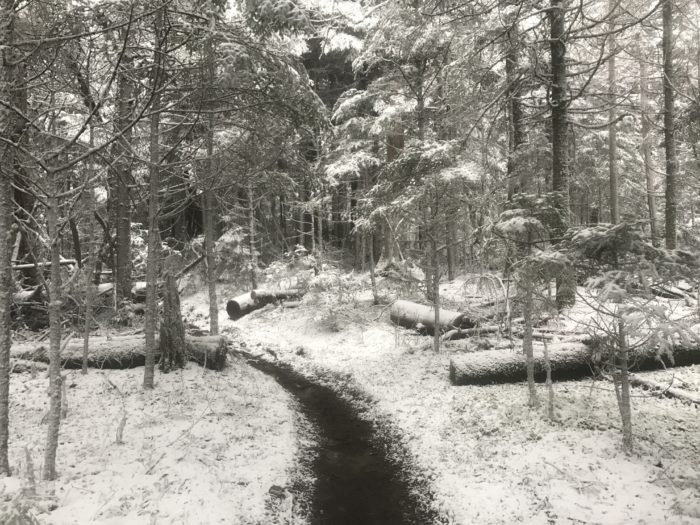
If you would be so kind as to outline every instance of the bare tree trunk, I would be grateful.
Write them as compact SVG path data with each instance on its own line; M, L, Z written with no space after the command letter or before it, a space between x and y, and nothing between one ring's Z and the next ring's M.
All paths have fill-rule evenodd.
M85 205L88 210L88 219L90 227L89 234L88 260L84 268L86 293L84 307L84 319L83 354L82 373L87 375L88 367L88 357L89 343L93 314L93 306L95 302L96 294L96 289L93 276L96 270L97 261L99 254L99 232L93 214L96 209L93 188L89 187L84 192Z
M552 189L559 194L560 201L556 204L561 217L561 226L554 233L559 236L568 228L570 212L569 181L570 175L568 128L568 106L570 102L568 96L566 58L566 23L565 0L550 0L550 8L548 12L550 22L551 80L551 97L550 101L552 129ZM575 304L576 280L572 269L567 269L557 281L556 302L559 310Z
M379 298L377 286L376 281L375 271L374 250L374 240L372 235L370 234L368 239L369 257L369 268L370 272L371 284L374 305L379 304Z
M650 117L647 92L648 90L648 83L645 58L641 57L639 65L640 69L640 95L641 117L641 127L642 141L641 148L644 165L646 185L647 201L649 216L650 232L653 245L657 247L659 240L659 236L656 215L656 205L654 175L654 171L652 166L650 124Z
M509 152L507 165L508 187L508 195L509 199L515 194L527 190L530 174L526 173L527 170L518 170L515 163L518 150L524 142L523 123L523 113L521 99L520 79L518 77L518 52L520 45L518 34L517 21L512 21L513 26L508 32L508 50L506 56L506 76L508 87L508 100L510 124L509 143Z
M133 132L129 126L133 116L134 87L130 78L133 61L131 50L127 46L122 57L117 78L117 91L115 127L114 133L119 135L119 139L113 143L112 152L114 159L114 166L112 178L112 189L114 193L113 210L113 216L116 232L116 242L114 270L115 274L115 292L118 300L123 299L130 299L132 284L131 271L132 267L131 246L131 204L130 185L132 177L130 155ZM128 38L125 30L122 38Z
M256 243L255 203L252 182L250 180L247 185L248 214L249 230L250 269L251 289L255 290L258 286L257 279L257 264L258 266ZM303 219L303 211L301 216Z
M663 20L663 36L662 40L664 80L663 84L664 102L664 138L666 158L666 181L665 198L666 202L665 219L665 245L667 249L675 249L677 244L677 212L676 189L678 165L675 137L675 112L674 103L675 99L674 86L673 43L673 0L663 0L662 16Z
M47 437L44 460L43 475L44 480L54 480L56 476L56 460L61 412L61 381L60 370L61 324L61 285L60 262L60 237L58 227L58 200L55 195L58 191L56 180L52 181L54 194L48 198L47 219L48 233L51 245L51 259L49 311L49 404ZM51 174L54 178L57 174Z
M205 243L206 273L208 292L210 327L210 335L219 335L219 317L216 280L217 282L217 273L215 253L215 240L216 234L215 229L216 205L217 201L214 189L216 182L214 167L214 114L210 113L208 120L208 127L206 137L206 147L207 153L204 196L204 227ZM210 89L206 90L209 96L208 105L212 104L214 100L214 93L211 87L215 81L215 58L212 39L214 35L208 34L206 38L205 48L206 74L207 81L210 85Z
M448 279L450 282L454 280L455 276L455 252L456 236L454 222L451 221L446 224L446 252L448 275Z
M433 349L436 353L440 351L441 333L438 327L440 326L440 312L441 302L439 286L440 278L440 273L438 265L438 248L436 239L432 238L430 243L431 249L431 261L433 282L432 283L433 291L432 289L435 328L433 336Z
M146 294L145 331L146 347L144 379L143 388L152 389L154 385L156 342L156 335L158 320L157 298L158 294L157 284L159 260L159 208L158 195L160 187L160 147L159 142L160 132L161 88L163 79L164 15L164 9L162 6L154 15L155 42L152 85L153 93L151 108L150 137L149 151L150 150L148 225L146 283Z
M524 331L523 338L523 352L526 358L526 366L528 389L529 394L528 401L529 406L534 407L539 405L535 384L534 375L533 328L533 276L526 273L520 279L520 284L523 289L523 327ZM530 255L532 247L531 243L532 235L528 230L526 247L519 252L526 257Z
M624 448L627 452L631 452L633 447L630 386L628 355L627 336L624 321L619 320L617 341L619 349L618 356L619 369L616 373L616 391L618 398L618 403L622 421L623 431L623 444Z
M611 223L615 224L619 223L620 218L619 211L618 190L617 147L616 120L617 116L616 106L616 60L615 56L616 50L616 40L613 31L614 27L610 24L611 33L609 37L610 41L610 51L611 55L608 62L608 77L610 94L610 101L608 133L608 157L609 165L610 205ZM612 17L617 4L617 0L609 0L609 7Z
M0 144L0 476L7 476L11 475L8 453L9 429L9 401L11 333L10 310L12 298L12 276L10 255L12 250L12 227L13 218L12 185L16 151L3 140ZM14 40L15 4L14 0L0 0L0 100L11 100L16 78L12 64L14 60L12 44ZM0 133L4 134L13 127L15 116L7 105L0 105Z

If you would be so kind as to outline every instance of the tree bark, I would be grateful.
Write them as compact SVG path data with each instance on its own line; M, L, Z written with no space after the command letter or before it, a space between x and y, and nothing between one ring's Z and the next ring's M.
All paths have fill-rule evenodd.
M154 386L154 378L156 343L156 335L158 320L157 300L158 292L157 280L159 261L159 207L158 196L160 185L160 148L159 144L160 132L161 90L163 78L164 19L164 8L160 7L154 15L155 42L152 71L152 95L149 149L150 153L148 223L148 237L146 279L147 286L146 295L145 331L146 349L144 379L143 387L151 390Z
M160 370L166 373L176 369L184 368L186 360L186 352L185 331L181 315L180 302L176 279L169 271L165 278L165 289L163 303L163 319L160 326L160 333L159 352L161 356L160 361Z
M650 115L648 97L648 83L645 58L641 57L639 65L640 71L640 95L641 117L641 129L642 139L641 150L644 164L646 188L651 240L654 246L658 246L659 236L656 215L657 214L655 192L654 171L652 164L651 141L651 130Z
M509 132L509 152L507 164L508 190L509 201L514 194L528 190L530 174L526 174L526 170L518 170L516 164L517 152L524 142L523 123L523 115L519 74L518 69L518 52L520 44L518 37L517 21L512 21L513 26L508 32L508 48L506 56L506 79L508 87L508 104L510 121Z
M568 91L566 59L566 15L565 6L566 0L551 0L549 12L550 32L551 71L552 76L550 100L552 131L552 190L560 195L557 204L562 224L553 232L556 236L563 234L568 227L570 212L569 184L570 174L568 130L568 107L570 102ZM566 269L561 277L557 279L556 303L560 310L575 304L576 280L572 269Z
M112 150L113 161L112 188L114 201L112 214L116 232L115 265L114 266L117 300L129 299L131 294L132 279L131 272L132 267L131 246L131 201L130 186L132 178L130 157L133 138L133 132L130 126L134 111L134 87L129 77L132 73L133 65L133 57L127 42L119 68L117 83L116 117L114 121L114 133L120 137L113 143ZM126 31L122 31L122 38L128 38Z
M58 199L55 195L51 195L48 200L47 217L48 235L50 240L51 262L51 273L49 289L49 341L49 400L48 425L43 471L43 479L49 481L56 479L56 460L61 412L61 378L60 374L61 358L60 354L61 346L61 285L60 262L60 236L58 226ZM58 193L58 186L56 181L52 181L54 193ZM55 178L57 174L52 174Z
M103 369L126 369L144 366L146 356L144 336L136 335L128 335L113 337L91 337L88 365L92 368ZM222 370L226 364L228 349L228 343L225 337L219 336L190 336L185 336L187 359L195 362L211 370ZM46 349L42 346L35 343L24 343L12 345L12 360L21 369L26 369L33 363L47 363L49 359ZM64 369L80 369L82 365L82 341L70 341L61 353L61 363ZM156 347L160 348L160 340L156 337ZM160 359L160 353L156 352L155 357ZM37 366L38 370L42 370L41 366Z
M88 255L88 259L84 268L85 276L84 284L86 291L84 307L83 353L83 362L82 373L87 375L87 369L90 333L92 325L93 311L93 307L97 294L97 288L94 282L93 276L96 269L98 257L98 243L99 233L93 215L95 208L95 201L93 192L93 188L89 187L84 192L84 197L86 206L89 210L87 215L89 224Z
M501 350L487 350L456 355L450 361L450 379L453 385L471 385L525 381L528 377L525 357L520 353L509 352ZM548 345L553 380L564 380L577 379L590 376L602 369L609 363L606 357L596 350L583 343L560 343ZM636 370L654 370L668 367L700 364L700 346L678 346L673 349L673 362L664 355L659 357L655 348L634 351L628 358L628 362L633 362ZM546 380L546 370L543 351L535 347L534 353L535 367L534 373L535 381L540 382Z
M611 33L609 37L611 55L608 62L608 79L610 94L610 101L608 133L608 150L610 198L610 209L611 223L618 224L620 219L618 193L617 144L616 121L617 116L616 103L617 102L615 93L616 89L616 39L613 31L614 27L610 24ZM618 0L609 0L609 8L613 17Z
M675 137L675 94L673 85L674 81L673 48L673 0L663 0L662 12L663 26L663 33L662 42L664 79L663 83L664 105L664 137L666 160L666 178L665 199L666 203L665 218L665 245L667 249L675 249L677 244L677 213L676 188L678 169L678 164Z
M303 296L305 292L300 289L272 290L256 290L237 296L227 302L227 313L231 319L236 320L246 315L251 312L271 303L282 300L297 299Z
M257 288L257 267L258 263L257 254L255 206L255 202L252 181L247 182L247 193L249 238L250 262L250 276L251 288L253 289Z
M9 432L9 400L11 325L10 315L12 290L11 256L12 220L13 207L12 198L12 183L14 176L12 168L15 164L16 150L4 141L0 145L0 476L7 476L11 475L8 452ZM0 100L12 100L13 91L16 87L16 76L12 65L14 61L12 44L14 40L15 10L16 3L12 0L0 0ZM7 105L0 105L0 133L4 134L14 127L15 116Z
M421 328L425 330L430 334L434 334L435 324L435 313L433 307L404 300L397 300L392 305L390 312L390 318L392 322L400 326L413 329L417 328ZM464 313L440 309L439 318L439 326L441 331L450 328L471 328L476 325L475 321L467 317Z

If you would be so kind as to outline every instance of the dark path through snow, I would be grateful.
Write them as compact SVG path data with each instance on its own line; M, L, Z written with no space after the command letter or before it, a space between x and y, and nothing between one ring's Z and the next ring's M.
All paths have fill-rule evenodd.
M341 398L330 388L315 384L286 366L255 359L251 360L248 355L248 362L256 368L276 378L278 383L298 399L302 411L316 428L319 441L312 446L313 462L311 466L316 479L311 507L311 523L315 525L429 525L440 522L434 513L424 507L410 490L401 467L387 457L385 447L370 422L361 419L348 401Z

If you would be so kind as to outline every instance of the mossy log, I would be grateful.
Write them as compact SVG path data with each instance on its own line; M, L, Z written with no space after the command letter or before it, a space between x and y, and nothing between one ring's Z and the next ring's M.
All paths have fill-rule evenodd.
M299 289L277 290L269 290L257 289L238 296L228 301L227 306L227 313L231 319L237 320L251 312L267 305L281 300L294 299L298 299L304 295L304 291Z
M435 309L431 306L424 305L405 300L397 300L392 305L390 312L390 317L391 321L398 325L403 327L424 330L430 334L434 334L435 324ZM466 329L476 327L476 322L468 317L462 312L440 309L439 329L442 331L455 328L461 328Z
M449 374L452 385L473 385L516 382L526 380L526 369L525 356L521 353L508 350L487 350L455 356L450 361ZM549 351L553 380L575 379L593 375L605 364L600 354L585 344L573 342L574 343L549 344ZM700 364L700 346L679 346L674 349L672 362L666 355L659 357L654 349L640 350L630 354L630 371L652 370L667 367ZM535 380L542 383L545 379L545 373L543 349L535 347Z
M88 366L92 368L113 369L124 369L143 366L145 362L145 337L138 335L128 335L113 337L91 337L89 347ZM186 336L187 358L211 370L222 370L226 364L228 349L228 343L225 337L217 336ZM45 346L34 343L14 344L11 349L12 359L34 361L48 364L48 352ZM79 369L82 365L82 339L72 339L61 353L61 363L64 369ZM160 359L160 353L156 352L156 360ZM159 346L158 339L155 346Z

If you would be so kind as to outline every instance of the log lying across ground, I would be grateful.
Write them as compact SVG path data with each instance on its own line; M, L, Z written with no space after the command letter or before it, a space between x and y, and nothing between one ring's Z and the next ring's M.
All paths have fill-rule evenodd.
M525 356L521 353L508 350L487 350L455 356L450 361L449 374L452 385L474 385L526 381L526 371ZM548 345L553 380L575 379L592 375L602 364L592 349L584 343L568 343L552 344ZM673 363L666 357L658 358L655 350L651 349L636 352L630 356L630 371L652 370L667 367L700 364L700 347L679 347L673 351L674 359ZM535 380L541 382L545 380L545 371L543 350L535 347Z
M408 328L415 328L422 329L431 334L435 331L435 311L433 307L412 302L405 300L397 300L392 305L390 312L390 318L393 323ZM476 322L467 317L465 313L447 310L441 308L439 317L440 331L458 328L466 329L476 327Z
M247 314L264 306L282 300L291 300L298 299L304 295L304 291L300 289L276 290L269 290L257 289L236 297L228 301L227 306L227 312L230 318L234 320L239 319Z
M89 345L88 366L92 368L115 369L132 368L145 365L145 337L141 335L110 337L91 337ZM186 336L188 358L209 369L220 371L225 367L228 353L228 343L225 337L217 336ZM12 359L48 363L48 344L41 345L34 343L14 344L11 349ZM82 364L83 340L77 338L70 341L61 354L62 367L70 369L81 368ZM156 353L156 362L161 356Z

